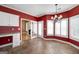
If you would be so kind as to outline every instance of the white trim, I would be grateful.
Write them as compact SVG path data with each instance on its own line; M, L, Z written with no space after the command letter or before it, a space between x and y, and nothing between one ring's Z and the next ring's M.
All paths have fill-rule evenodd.
M0 45L0 48L11 45L13 44L11 43L8 44Z
M50 39L52 38L46 39L48 38L42 38L45 40L53 40L65 43L70 45L78 49L79 49L79 47L69 42L64 41L56 39Z

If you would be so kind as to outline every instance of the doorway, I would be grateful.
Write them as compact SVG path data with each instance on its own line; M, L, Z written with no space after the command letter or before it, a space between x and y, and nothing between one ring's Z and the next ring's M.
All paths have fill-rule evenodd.
M31 24L31 35L32 33L31 37L32 39L35 38L39 37L43 38L43 21L37 21L39 22L36 21L32 21Z
M21 24L21 40L23 41L31 39L31 28L30 21L26 20L28 19L23 19L22 17Z

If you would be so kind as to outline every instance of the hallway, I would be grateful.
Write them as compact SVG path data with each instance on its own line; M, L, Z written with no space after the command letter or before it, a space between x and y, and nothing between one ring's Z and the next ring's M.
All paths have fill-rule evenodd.
M25 41L24 40L24 44L19 47L14 48L10 49L9 47L8 53L17 54L78 54L79 52L79 50L69 45L58 41L50 40L44 40L41 38L36 38L31 40ZM5 49L4 47L3 51Z

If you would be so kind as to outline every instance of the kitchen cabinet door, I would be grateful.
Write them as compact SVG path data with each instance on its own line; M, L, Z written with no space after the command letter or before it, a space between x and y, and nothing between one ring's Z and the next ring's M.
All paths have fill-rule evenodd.
M9 20L10 22L9 18L9 14L4 12L0 12L0 26L9 26Z
M19 26L19 16L11 14L10 17L10 26Z

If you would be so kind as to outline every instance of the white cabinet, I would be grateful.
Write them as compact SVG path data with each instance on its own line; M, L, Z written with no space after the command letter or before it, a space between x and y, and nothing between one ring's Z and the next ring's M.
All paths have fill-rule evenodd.
M21 43L20 37L20 33L16 33L14 34L13 35L13 47L21 46L20 45L20 41Z
M0 37L12 36L13 36L13 40L12 38L13 42L12 40L12 46L13 48L19 46L20 46L21 41L20 38L20 33L15 33L13 34L6 34L0 35ZM4 44L4 46L5 46L5 45Z
M10 18L10 26L19 26L19 16L15 15L12 15L11 13Z
M9 14L7 13L5 14L4 12L0 12L0 26L9 26Z
M0 11L0 26L19 26L19 16L17 15L15 15L3 12Z

